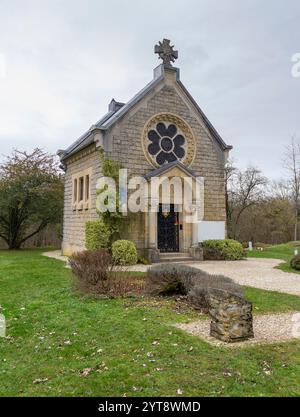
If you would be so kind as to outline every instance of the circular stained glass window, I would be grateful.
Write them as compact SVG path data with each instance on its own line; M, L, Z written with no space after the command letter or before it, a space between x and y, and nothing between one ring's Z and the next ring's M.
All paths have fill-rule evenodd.
M155 158L157 164L160 165L182 159L185 155L185 151L184 147L185 143L185 139L182 134L178 134L178 130L176 126L172 124L167 125L166 123L160 122L155 125L155 128L150 130L148 133L148 141L149 139L148 151L153 158Z
M155 166L161 166L167 163L178 161L189 166L192 162L195 155L195 141L191 130L187 124L180 118L172 114L164 113L160 113L149 120L144 129L143 136L143 146L146 157L151 164Z

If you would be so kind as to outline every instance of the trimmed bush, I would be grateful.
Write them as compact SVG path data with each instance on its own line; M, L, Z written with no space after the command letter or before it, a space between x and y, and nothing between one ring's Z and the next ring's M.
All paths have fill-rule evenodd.
M112 269L112 258L106 250L100 250L98 251L85 251L74 253L69 259L69 264L73 272L78 279L78 287L85 292L100 293L106 293L107 291L109 275Z
M118 265L132 265L136 264L138 259L137 250L133 242L128 240L118 240L113 243L112 248L112 257L114 262Z
M85 235L86 249L92 251L96 251L102 249L108 248L109 244L110 236L111 234L108 228L103 222L99 221L87 221L85 225Z
M242 287L231 279L222 275L211 275L201 270L198 278L195 282L195 285L191 289L188 294L188 301L195 309L199 310L204 313L208 312L210 306L209 291L213 289L214 290L221 290L229 294L233 294L242 298L243 298L243 292Z
M159 264L147 270L146 283L148 291L153 295L163 296L178 295L187 295L188 302L196 309L201 311L207 313L209 308L209 304L208 293L209 289L220 289L233 294L243 297L243 292L241 286L229 278L221 275L211 275L201 270L187 266L178 264L167 263L165 264Z
M177 264L167 263L163 264L163 263L154 266L147 271L146 281L149 292L154 295L171 295L175 294L186 295L191 287L192 288L194 279L199 272L200 271L196 269L188 266Z
M170 263L163 264L160 264L148 269L147 274L147 287L153 295L174 295L172 294L185 295L190 294L195 288L199 289L214 288L222 289L237 295L242 296L243 294L241 287L230 278L219 275L211 275L204 271L185 265Z
M291 268L296 269L294 270L300 271L300 255L296 255L291 259L290 264Z
M224 240L207 240L203 242L204 255L204 259L209 260L239 260L246 256L245 255L243 247L241 243L237 241L230 239L226 239Z

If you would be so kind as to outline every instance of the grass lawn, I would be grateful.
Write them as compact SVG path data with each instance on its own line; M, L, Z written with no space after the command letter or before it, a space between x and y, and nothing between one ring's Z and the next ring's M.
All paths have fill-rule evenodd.
M214 347L203 341L172 327L172 323L194 320L198 315L183 304L178 304L174 299L162 300L130 298L117 300L89 299L73 292L71 271L65 268L63 262L41 256L41 251L0 251L0 311L7 319L7 338L0 338L0 396L112 396L116 395L139 396L176 396L178 388L187 396L300 396L300 342L296 341L272 345L230 349ZM256 312L300 310L300 297L269 292L246 287L246 297L252 301Z
M290 266L290 261L294 254L294 250L297 248L300 254L300 242L291 242L289 243L283 244L270 246L262 251L256 250L251 251L253 252L248 252L248 257L263 258L281 259L281 260L285 261L277 267L277 268L282 270L286 272L300 273L300 271L293 270Z

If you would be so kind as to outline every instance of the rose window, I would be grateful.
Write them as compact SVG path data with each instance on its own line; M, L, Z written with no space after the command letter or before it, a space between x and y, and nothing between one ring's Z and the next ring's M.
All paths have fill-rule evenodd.
M145 157L152 166L159 167L165 164L177 161L189 167L193 163L196 152L196 144L192 130L184 120L175 114L167 113L158 113L148 120L144 127L142 137L142 144Z
M184 136L178 132L177 127L173 124L168 125L162 122L158 122L155 127L148 132L148 138L149 142L148 149L149 154L154 158L157 164L160 165L178 160L184 159L186 153L185 149L185 145L186 141Z

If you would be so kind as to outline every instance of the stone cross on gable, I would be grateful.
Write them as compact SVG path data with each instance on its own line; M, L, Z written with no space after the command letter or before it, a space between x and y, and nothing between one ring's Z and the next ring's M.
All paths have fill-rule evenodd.
M175 62L175 61L178 57L178 52L173 49L175 47L170 45L170 40L166 39L163 39L163 42L159 41L158 45L155 45L154 52L159 55L159 58L163 60L163 64L168 65L172 65L171 62Z

